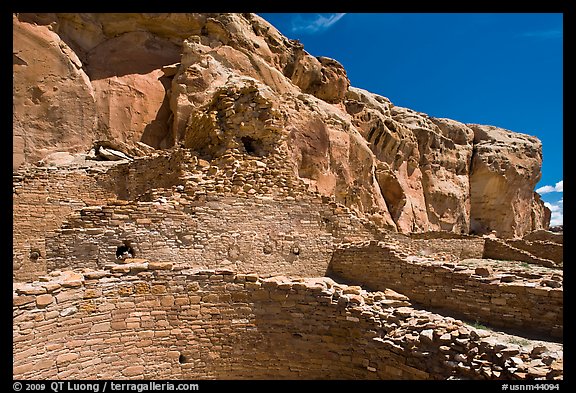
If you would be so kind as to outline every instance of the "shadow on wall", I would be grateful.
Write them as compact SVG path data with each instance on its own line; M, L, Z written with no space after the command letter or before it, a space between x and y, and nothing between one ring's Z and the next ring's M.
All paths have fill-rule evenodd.
M173 76L164 76L159 78L159 80L164 88L166 93L163 101L156 114L155 118L148 124L145 127L141 137L141 142L142 142L157 149L165 149L169 148L175 144L175 139L172 133L171 121L172 117L172 112L170 108L170 97L168 93L171 87Z

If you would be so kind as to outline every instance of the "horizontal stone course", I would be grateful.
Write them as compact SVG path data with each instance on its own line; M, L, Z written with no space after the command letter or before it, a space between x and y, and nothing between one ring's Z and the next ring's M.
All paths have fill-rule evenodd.
M99 298L85 300L86 281L77 289L61 287L60 292L72 291L76 295L65 305L54 302L41 309L14 302L14 315L42 315L57 311L59 315L49 320L28 319L27 325L21 323L14 328L14 378L19 379L55 378L94 379L105 376L112 379L212 379L299 379L443 379L454 377L478 379L519 378L521 372L536 374L528 366L533 361L551 378L560 376L557 365L562 359L553 354L551 365L542 364L544 349L537 356L507 343L485 341L488 333L476 330L455 319L412 308L406 297L391 290L371 292L360 287L340 284L326 277L306 278L279 276L266 278L255 274L237 274L231 271L219 275L214 271L188 272L174 268L170 270L146 270L130 276L133 287L165 285L165 293L137 295L146 301L127 301L118 290L127 280L110 281L105 277L90 282L90 289L98 289ZM89 300L115 306L100 310L81 307ZM521 364L512 370L507 364L513 353ZM58 325L56 334L40 334L42 320L50 332ZM54 283L70 275L62 272L51 276ZM187 282L195 291L181 292L181 282ZM61 314L65 307L75 306L77 311L71 314ZM403 306L390 307L387 301L403 301ZM26 356L31 347L36 349L34 357ZM141 325L148 321L153 323L147 327ZM243 294L241 302L235 294ZM175 300L188 299L188 303Z
M472 269L459 263L460 258L480 258L485 248L485 238L462 235L421 234L410 237L383 233L339 203L309 191L271 156L260 160L232 153L211 162L203 162L183 149L175 154L143 158L97 174L82 169L61 172L30 168L14 185L14 281L13 301L14 313L14 375L26 379L79 378L149 379L240 378L380 379L513 378L544 376L554 378L562 375L561 358L545 365L543 358L518 352L519 367L501 352L510 346L488 343L459 321L412 309L410 300L429 306L451 308L467 316L520 328L530 327L556 337L562 336L562 274L529 278L492 268ZM138 258L117 263L115 249L127 237L135 242ZM323 276L328 269L356 282L358 286L345 286ZM39 349L36 357L25 356L27 348ZM158 174L170 167L172 175L160 178ZM366 286L380 291L365 291Z
M335 251L329 269L332 274L343 279L364 285L374 290L391 288L408 296L411 300L427 307L441 308L458 316L487 323L493 326L508 328L520 328L533 333L541 333L554 337L563 337L563 301L561 285L562 276L557 271L550 269L539 274L533 274L535 281L519 276L520 273L508 274L481 266L466 266L466 260L457 265L417 256L408 256L382 242L377 244L372 243L348 244ZM557 282L558 288L551 288L546 285L548 280ZM558 281L550 279L557 276Z

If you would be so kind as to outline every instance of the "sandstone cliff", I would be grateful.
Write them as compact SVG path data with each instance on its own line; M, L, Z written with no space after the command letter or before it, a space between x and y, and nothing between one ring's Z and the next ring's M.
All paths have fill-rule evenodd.
M334 59L310 56L299 42L288 39L266 21L253 14L19 14L13 16L13 97L13 169L36 163L55 152L88 153L95 141L104 140L141 151L144 144L156 149L168 149L177 145L187 147L206 160L214 160L231 150L253 156L275 156L310 189L351 207L385 228L403 232L441 230L462 233L495 231L502 237L519 237L535 229L548 228L550 213L533 189L540 177L542 151L539 139L490 126L464 124L448 119L441 119L396 106L386 98L351 86L344 68Z

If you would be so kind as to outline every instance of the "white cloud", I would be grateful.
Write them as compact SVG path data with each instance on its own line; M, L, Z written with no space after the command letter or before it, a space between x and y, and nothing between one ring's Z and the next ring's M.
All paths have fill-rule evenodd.
M558 28L558 29L543 30L527 32L521 34L521 36L530 38L545 39L552 39L563 38L563 33L562 29Z
M551 210L551 216L550 225L553 226L559 225L563 225L563 198L558 201L559 202L553 203L546 202L543 204Z
M339 21L343 17L347 14L344 13L335 13L331 14L317 14L314 16L304 18L300 15L298 15L293 19L292 24L292 32L300 32L311 33L311 34L326 30L327 29Z
M556 192L563 192L563 180L562 180L558 182L553 186L547 185L546 185L536 189L536 192L542 195L547 193Z

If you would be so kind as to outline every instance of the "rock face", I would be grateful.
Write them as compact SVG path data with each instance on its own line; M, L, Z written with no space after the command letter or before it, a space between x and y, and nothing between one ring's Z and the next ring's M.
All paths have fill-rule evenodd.
M495 230L499 236L510 237L519 237L533 230L542 228L539 217L544 216L546 211L540 198L534 198L534 187L540 179L541 175L540 171L542 159L542 152L541 143L537 138L523 134L515 133L492 126L470 125L474 132L474 150L470 180L471 200L472 229L479 232Z
M96 141L104 140L123 145L125 152L145 146L163 150L181 144L211 161L232 150L257 157L275 155L311 189L347 205L385 228L402 232L441 230L460 233L496 231L500 237L517 237L549 225L550 213L533 189L539 179L542 156L539 139L490 126L468 125L449 119L440 119L394 105L386 98L351 86L344 68L334 59L310 56L299 42L287 39L263 19L253 14L15 14L13 20L14 125L13 170L39 161L56 152L87 153Z
M76 54L53 30L50 26L40 26L28 23L23 23L14 17L13 30L13 157L14 170L25 162L32 162L42 159L48 154L58 151L80 152L91 146L91 139L96 135L97 113L93 87Z

